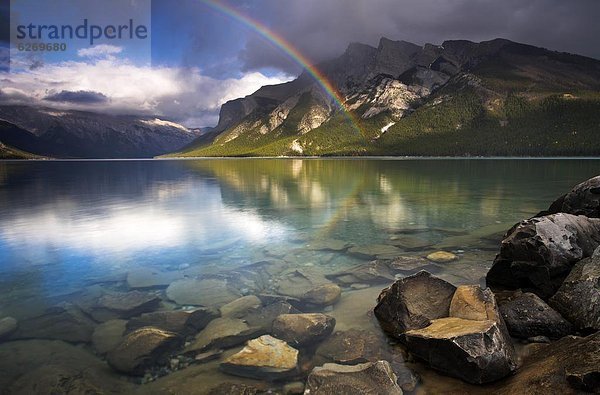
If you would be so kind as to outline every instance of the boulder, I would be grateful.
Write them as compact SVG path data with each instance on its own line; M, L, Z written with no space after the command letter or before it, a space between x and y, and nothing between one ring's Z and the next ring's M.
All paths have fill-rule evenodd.
M148 312L155 310L160 305L160 298L154 294L138 291L133 291L129 292L117 292L103 295L99 298L94 306L92 306L88 312L93 319L99 322L103 322L114 319L126 319Z
M18 323L16 319L12 317L5 317L1 319L0 320L0 340L10 335L17 329Z
M48 309L41 315L21 320L17 328L10 337L11 340L20 339L46 339L61 340L72 343L87 343L91 342L92 334L94 330L95 322L88 318L84 313L74 306L68 305L63 306L58 306Z
M497 322L501 321L500 315L494 295L489 288L484 289L475 285L465 285L457 287L452 298L449 311L449 316L452 317L478 321L491 320Z
M378 284L388 284L394 281L394 275L387 264L387 261L383 260L375 260L364 264L360 264L348 269L332 274L326 275L327 278L341 285L348 286L355 283Z
M328 283L316 287L310 290L303 295L299 298L305 303L312 305L321 306L328 306L333 304L337 302L341 295L341 291L340 287L332 283Z
M586 217L560 213L523 221L512 228L502 242L501 249L486 277L488 285L510 288L522 288L535 293L545 299L553 295L566 277L575 263L583 258L591 256L594 250L600 243L600 219L591 219Z
M145 327L128 334L118 346L107 354L107 360L110 366L117 371L132 375L143 375L147 369L153 366L163 364L168 361L168 356L180 347L182 340L177 334L150 327Z
M344 394L367 395L402 395L403 392L396 382L397 378L390 365L387 361L379 361L353 365L342 365L330 363L325 364L321 367L315 367L308 377L306 385L305 394L316 395L339 395Z
M447 263L455 261L459 259L460 258L456 255L452 253L444 251L438 251L427 255L426 258L431 261L437 263Z
M342 364L353 364L369 362L374 362L389 356L383 354L385 349L385 343L376 335L370 331L355 329L354 328L347 331L340 331L335 333L324 341L317 349L316 355L326 362L332 362Z
M252 327L242 320L233 318L224 317L215 319L208 324L196 337L194 342L185 349L186 353L196 353L211 349L229 348L243 343L246 341L263 333L264 329L257 327Z
M272 380L292 376L298 372L298 351L290 346L284 341L280 340L268 335L264 335L256 339L250 340L242 350L226 359L220 366L223 371L230 374L238 376Z
M430 325L422 329L409 330L404 334L406 344L411 353L428 362L431 367L444 373L461 379L471 383L480 384L491 382L507 376L515 370L516 366L512 344L507 340L498 324L491 320L478 321L452 317L433 319Z
M385 244L373 244L371 245L355 246L348 249L348 253L353 256L363 259L391 259L401 254L402 250L398 248L391 245Z
M427 272L422 271L414 275L400 279L390 286L382 291L378 298L378 303L374 310L376 316L383 330L392 336L398 338L407 330L423 328L430 324L431 320L448 316L452 298L456 289L452 284L433 276Z
M600 176L596 176L581 183L574 187L571 191L557 199L550 207L547 211L538 214L538 216L559 213L566 213L576 215L583 215L590 218L600 218Z
M249 326L254 327L261 328L264 333L271 333L273 321L279 316L283 314L297 314L301 312L288 303L282 301L278 301L256 310L249 313L244 317L244 320Z
M199 308L194 310L160 311L142 314L138 317L134 317L127 322L127 331L133 331L140 328L149 326L186 336L195 334L206 327L208 323L219 315L215 310L208 308Z
M248 295L237 299L224 305L220 308L221 316L226 317L240 318L245 316L251 311L255 310L262 306L262 302L257 296L253 295Z
M110 320L96 326L92 335L92 344L97 354L104 355L118 346L122 341L125 334L127 322L126 320Z
M336 322L335 318L319 313L312 314L284 314L277 317L273 323L273 335L279 339L283 340L293 346L298 347L312 346L328 337L333 331Z
M190 305L210 307L219 307L236 299L241 296L238 291L230 287L226 279L216 278L201 278L199 279L192 278L174 281L166 288L166 294L169 299L180 305Z
M584 259L575 265L557 292L549 301L552 306L579 329L585 331L600 331L600 248L595 252L593 257Z
M524 293L504 302L500 306L500 312L508 328L509 332L512 336L526 339L541 336L557 339L567 335L573 331L572 325L567 321L557 312L549 306L540 298L536 295L532 293Z

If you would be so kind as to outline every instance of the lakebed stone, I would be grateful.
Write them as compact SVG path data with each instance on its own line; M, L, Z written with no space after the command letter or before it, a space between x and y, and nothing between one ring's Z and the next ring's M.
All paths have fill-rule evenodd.
M127 320L109 320L95 327L92 337L92 344L97 354L104 355L118 346L122 341L126 331Z
M16 330L10 335L10 339L50 339L61 340L72 343L87 343L91 342L94 329L95 323L76 307L71 305L65 305L63 306L58 306L48 309L41 315L21 320Z
M407 251L417 251L426 249L434 244L430 241L426 239L414 236L407 235L403 236L398 236L392 239L392 244L403 249Z
M116 292L104 294L96 301L95 305L91 306L88 312L93 319L99 322L109 321L108 320L121 318L125 319L136 316L140 314L155 310L160 305L160 298L154 294L138 291L133 291L129 292Z
M311 314L284 314L277 317L273 323L273 335L279 339L286 341L291 345L297 347L311 346L327 338L332 333L335 326L335 318L319 313Z
M542 336L546 336L552 338L560 338L567 335L573 331L572 325L567 321L556 311L546 304L543 300L533 293L523 293L512 298L504 302L500 305L500 311L509 331L512 336L527 339Z
M18 323L16 319L12 317L5 317L1 319L0 320L0 340L10 335L17 329Z
M219 349L232 347L243 343L248 340L261 334L265 330L259 327L252 327L245 321L240 319L225 317L212 320L196 337L194 342L185 349L186 353L198 353L210 349Z
M353 328L346 331L340 331L336 332L328 338L317 348L316 355L325 362L332 362L342 364L352 364L372 362L389 357L385 352L385 343L376 335L370 331L357 329Z
M321 306L327 306L335 304L339 299L341 295L341 288L335 284L331 283L327 283L316 287L303 294L300 299L305 303L312 305Z
M348 286L355 283L377 284L381 283L388 284L394 281L394 275L385 260L375 260L364 264L360 264L345 270L325 276L329 279L344 286Z
M426 258L431 261L437 263L447 263L455 261L459 259L460 258L456 255L452 253L444 251L437 251L427 255Z
M385 244L373 244L371 245L355 246L348 249L349 254L359 258L365 259L388 258L393 258L401 254L402 250L398 248L391 245Z
M237 299L230 302L220 308L221 316L226 317L240 318L246 315L250 312L257 309L262 306L261 300L255 295L248 295Z
M150 326L163 330L176 333L183 336L193 335L207 326L209 322L218 316L218 312L210 308L200 308L193 310L157 311L140 315L131 319L127 323L127 331L133 331L140 328Z
M108 353L107 360L110 366L117 371L128 374L135 375L143 375L146 369L155 365L166 363L170 354L180 347L182 340L177 334L150 327L144 327L133 332L127 335L119 345Z
M166 294L169 299L181 305L192 305L210 307L219 307L228 303L242 296L237 290L230 288L227 280L218 278L207 278L205 279L184 279L175 281L169 285L166 290Z
M377 318L383 330L393 337L400 338L402 334L408 330L422 328L430 324L431 320L448 316L452 298L456 289L452 284L433 276L427 272L422 271L414 275L400 279L390 286L382 291L378 298L378 303L374 311Z
M402 395L403 392L396 382L397 378L390 365L387 361L378 361L354 365L343 365L328 363L320 367L315 367L309 375L307 380L305 394L316 395L337 395L342 394L371 395Z
M269 379L280 379L286 377L292 376L297 373L298 367L298 351L288 345L285 341L277 339L269 335L264 335L258 338L248 341L247 345L239 352L226 359L220 366L223 371L230 374L246 377Z

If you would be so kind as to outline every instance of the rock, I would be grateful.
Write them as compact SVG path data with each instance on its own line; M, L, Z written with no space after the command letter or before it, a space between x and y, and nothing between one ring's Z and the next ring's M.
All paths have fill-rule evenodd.
M119 318L124 319L130 318L141 314L147 312L155 310L160 305L160 299L154 294L137 291L130 291L132 292L120 293L122 292L106 294L100 297L91 309L89 313L94 320L101 322Z
M418 251L426 249L434 244L430 241L419 237L411 236L401 236L394 239L392 243L395 246L397 246L407 251Z
M548 393L559 394L576 394L582 391L600 393L600 332L584 338L567 336L549 345L538 348L525 358L516 374L495 384L487 389L489 393L504 395L521 394L544 394Z
M336 322L334 318L320 313L312 314L284 314L277 317L273 323L273 335L279 339L283 340L293 346L298 347L311 346L327 338L333 331Z
M396 382L397 379L389 363L385 361L374 362L354 365L343 365L328 363L320 367L315 367L309 375L307 380L305 394L316 395L335 395L340 394L373 395L402 395L402 391Z
M288 383L283 386L283 394L286 395L300 395L304 394L305 387L304 383L300 381L298 381L294 382Z
M147 268L140 268L129 272L126 277L127 285L132 289L162 288L166 287L172 282L183 278L183 273L176 271L168 272L164 272Z
M565 195L560 197L552 204L548 210L537 215L538 216L559 213L566 213L576 215L583 215L590 218L600 218L600 176L596 176L581 183L576 186L569 192Z
M220 308L221 316L226 317L240 318L248 314L248 312L255 310L262 306L262 302L257 296L253 295L249 295L237 299L225 305Z
M388 266L393 273L413 274L419 271L424 269L436 267L434 263L422 257L414 256L400 256L388 262Z
M359 258L366 259L374 259L379 258L386 259L393 258L401 254L403 252L400 249L391 245L383 244L374 244L370 245L360 246L355 246L348 249L349 254Z
M205 279L184 279L175 281L169 285L166 291L167 297L178 304L183 305L191 305L211 307L219 307L236 299L241 296L238 291L229 288L228 281L224 279L216 279L209 278Z
M527 337L527 341L530 343L543 343L547 344L551 343L551 341L548 337L544 336L536 336L528 338Z
M600 243L600 219L591 219L586 217L560 213L523 221L512 228L502 242L501 249L486 277L488 285L510 288L522 288L535 293L544 299L548 298L556 292L574 264L581 259L591 256L594 250Z
M197 363L204 363L213 360L217 359L223 354L223 350L213 350L201 353L195 355L194 360Z
M215 310L208 308L199 308L194 310L160 311L142 314L138 317L132 318L127 324L127 331L133 331L143 327L151 326L162 330L176 333L182 336L193 335L207 326L207 324L219 315Z
M298 351L290 346L284 341L280 340L268 335L264 335L256 339L248 341L247 345L239 352L226 359L220 366L223 371L230 374L247 377L272 380L291 376L297 373L298 369Z
M66 306L59 306L48 309L44 314L30 318L24 319L19 322L18 328L14 331L10 337L11 340L20 339L50 339L61 340L72 343L87 343L91 342L93 332L95 323L76 307L68 305Z
M259 393L259 389L255 387L244 384L236 383L222 383L211 389L208 393L208 395L256 395Z
M309 250L322 251L337 251L335 252L344 251L352 245L342 240L330 239L325 239L323 240L316 240L310 243L307 247Z
M504 302L500 305L500 311L508 328L510 334L515 337L524 338L530 338L540 336L545 336L556 339L560 338L567 335L573 331L572 325L568 322L557 312L536 295L532 293L524 293L508 301Z
M374 362L388 355L382 355L385 345L380 338L370 331L355 329L337 332L323 342L317 349L316 354L327 362L332 362L342 364L353 364L369 362Z
M195 340L190 346L185 348L187 353L193 352L195 353L211 349L229 348L241 344L250 339L259 335L264 331L260 328L249 326L246 322L240 319L230 318L217 318L212 321L197 335Z
M341 291L340 287L332 283L328 283L316 287L310 290L303 295L302 294L301 300L306 303L313 305L322 306L327 306L332 305L339 300L341 295Z
M449 317L432 320L432 324L422 329L409 330L405 334L405 341L409 351L429 363L431 367L444 373L464 380L471 383L480 384L491 382L507 376L516 369L515 359L512 344L508 343L497 323L490 320L481 321L467 320L460 318Z
M179 336L173 333L150 327L145 327L128 334L118 346L107 354L107 360L110 366L117 371L128 374L135 375L143 375L148 368L168 362L170 354L180 347L182 340Z
M549 301L554 308L579 329L585 331L600 331L600 248L595 252L593 257L584 259L575 265L557 292Z
M479 321L490 320L497 322L501 322L500 314L493 294L489 288L483 289L481 287L473 285L465 285L457 287L451 301L449 312L449 316L459 318L470 320L475 320Z
M126 330L127 320L109 320L97 326L96 327L92 335L92 344L97 354L103 355L115 348L122 342Z
M301 308L303 304L301 300L297 298L289 296L276 294L259 294L258 296L261 300L264 306L268 306L275 303L285 303L292 306L296 308Z
M301 312L288 303L279 301L279 302L272 303L260 309L251 312L244 317L245 322L252 327L261 328L266 333L271 333L273 321L280 315L285 314L297 314Z
M394 275L389 268L385 260L375 260L365 264L361 264L334 274L326 275L327 278L339 284L347 286L354 283L380 284L378 283L388 284L394 281Z
M378 303L374 310L376 316L383 330L393 337L400 338L402 334L408 330L422 328L430 324L431 320L448 316L452 298L456 289L453 285L433 276L427 272L422 271L414 275L401 279L382 291L378 298Z
M318 272L313 269L305 268L301 269L296 269L288 270L282 273L278 281L277 292L282 295L293 297L301 299L303 295L315 288L325 284L330 284L330 281L325 278L322 273Z
M438 251L427 255L427 257L426 258L431 261L437 263L447 263L458 260L459 258L458 256L452 253L443 251Z
M0 340L9 336L17 329L18 323L16 319L12 317L7 317L0 319Z

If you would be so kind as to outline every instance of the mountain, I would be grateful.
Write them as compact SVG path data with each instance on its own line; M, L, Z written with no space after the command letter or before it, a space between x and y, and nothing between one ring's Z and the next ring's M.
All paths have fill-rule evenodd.
M189 129L179 124L154 117L120 116L78 111L70 111L22 106L0 106L0 142L25 151L44 156L67 158L122 158L151 157L181 149L203 133L201 129Z
M600 61L593 59L499 39L477 43L464 40L445 41L442 45L427 44L423 46L382 38L377 47L353 42L341 56L316 66L338 90L344 100L344 112L306 71L295 80L284 84L263 87L251 95L224 103L217 126L172 156L384 155L534 155L599 155L600 149Z

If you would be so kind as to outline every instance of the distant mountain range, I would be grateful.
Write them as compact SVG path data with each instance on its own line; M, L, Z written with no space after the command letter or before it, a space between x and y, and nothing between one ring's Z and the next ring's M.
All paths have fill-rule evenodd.
M341 93L348 116L339 108L310 75L304 73L295 80L284 84L263 87L249 96L227 102L222 106L218 125L172 156L382 155L530 155L539 156L562 155L600 155L600 61L593 59L499 39L478 43L462 40L447 41L440 45L419 46L405 41L393 41L382 37L377 48L353 42L340 57L316 66ZM354 127L347 119L354 119Z
M70 111L22 106L0 106L0 158L31 158L37 155L50 157L67 158L149 158L180 149L202 135L204 131L199 129L189 129L179 124L154 117L122 116L76 111Z

